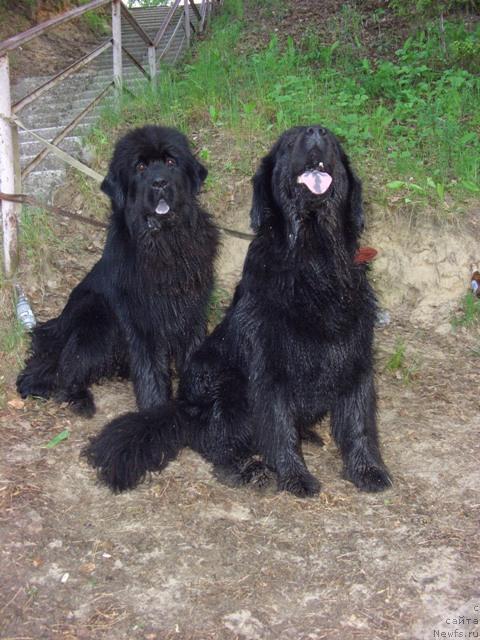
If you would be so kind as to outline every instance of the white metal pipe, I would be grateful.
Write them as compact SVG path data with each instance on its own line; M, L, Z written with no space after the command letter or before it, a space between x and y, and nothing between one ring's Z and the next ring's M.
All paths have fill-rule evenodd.
M0 57L0 191L9 194L15 194L15 155L14 138L12 132L12 125L8 119L11 115L11 98L8 53ZM7 277L11 276L16 260L19 205L8 201L1 201L3 237L4 270Z
M112 28L113 50L113 77L115 85L118 91L122 90L123 79L122 76L122 43L121 20L121 4L120 0L112 0Z

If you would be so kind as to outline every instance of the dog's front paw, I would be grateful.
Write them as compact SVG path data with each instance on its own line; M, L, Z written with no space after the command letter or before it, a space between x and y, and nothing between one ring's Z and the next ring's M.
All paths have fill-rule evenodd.
M354 483L360 490L370 492L378 492L383 491L391 487L393 483L389 474L385 467L373 464L366 464L358 468L344 471L346 478Z
M278 479L278 490L287 491L299 497L310 497L316 495L320 490L320 483L313 475L306 471L307 472L292 474Z

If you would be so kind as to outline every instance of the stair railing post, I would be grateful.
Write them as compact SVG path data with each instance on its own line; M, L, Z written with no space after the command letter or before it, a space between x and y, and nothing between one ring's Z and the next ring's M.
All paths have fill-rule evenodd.
M189 47L190 43L190 15L189 0L184 0L184 7L185 31L187 49Z
M121 93L123 81L122 74L122 43L121 20L121 0L112 0L112 34L113 56L113 79L117 90L117 94Z
M148 51L147 53L148 57L149 73L151 82L154 87L156 83L156 50L154 46L148 46Z
M18 132L15 125L9 120L12 115L9 64L8 53L0 56L0 191L9 194L14 194L16 187L20 188L19 176L15 173L20 171L18 141ZM17 261L17 249L18 221L21 209L19 204L6 201L1 201L3 236L3 254L5 276L10 277Z

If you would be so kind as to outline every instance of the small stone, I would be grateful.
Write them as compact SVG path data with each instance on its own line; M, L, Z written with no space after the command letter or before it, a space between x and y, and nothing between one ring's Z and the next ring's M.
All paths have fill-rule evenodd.
M91 562L87 562L87 563L82 564L79 569L80 573L84 575L90 575L95 571L96 567L95 563Z

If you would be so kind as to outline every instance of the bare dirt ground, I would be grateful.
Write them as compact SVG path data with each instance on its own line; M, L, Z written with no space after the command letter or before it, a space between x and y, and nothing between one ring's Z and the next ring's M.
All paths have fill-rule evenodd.
M131 494L114 496L96 483L93 471L78 457L83 444L109 419L135 405L129 383L113 381L94 388L98 412L93 420L82 420L52 402L20 401L14 391L15 368L5 371L7 400L0 414L0 537L2 541L2 578L0 586L0 639L78 638L133 639L351 639L432 638L435 630L454 630L445 621L461 613L474 619L480 604L478 569L480 549L478 534L480 500L478 462L480 419L478 411L478 335L459 330L442 336L434 325L413 325L410 310L405 305L391 308L393 324L377 331L377 360L380 426L384 455L395 481L393 489L381 495L362 494L341 478L341 463L325 423L318 428L327 445L322 449L305 446L308 467L322 480L322 494L313 500L300 500L290 495L228 488L215 481L206 462L187 450L164 473ZM67 222L56 227L64 242L54 255L42 288L35 285L35 274L28 274L29 293L42 320L59 311L71 287L97 258L102 242L101 233ZM226 239L220 270L220 286L231 291L245 245L244 241ZM385 368L400 339L406 346L405 366L392 373ZM71 436L53 448L44 448L51 438L67 429ZM234 225L232 211L225 217Z
M377 331L377 381L383 454L394 478L394 488L380 495L363 494L341 478L341 463L326 422L318 427L326 447L305 446L307 465L323 482L320 496L305 501L286 494L225 488L213 479L208 464L187 450L159 476L132 493L115 497L96 483L93 471L78 457L82 446L108 420L135 405L130 385L116 380L94 388L98 411L93 420L81 420L53 402L21 401L15 394L14 383L18 367L10 358L0 363L0 389L6 397L0 407L0 640L271 640L425 640L453 632L478 633L480 613L479 468L479 331L450 330L446 305L457 299L468 261L480 238L478 226L455 236L444 230L413 231L406 241L395 222L370 208L370 242L381 252L372 274L392 315L392 324ZM41 321L61 311L70 290L99 256L103 234L75 223L54 221L54 231L62 242L46 249L45 272L29 268L19 275ZM208 205L225 225L246 230L250 184L243 178L232 184L231 194L208 194ZM231 292L241 266L246 242L225 237L219 268L219 286ZM401 341L407 349L403 366L391 373L386 366ZM82 212L81 198L66 190L56 203ZM299 0L299 8L311 22L312 11L324 12L314 0ZM71 435L51 449L44 445L66 429Z

